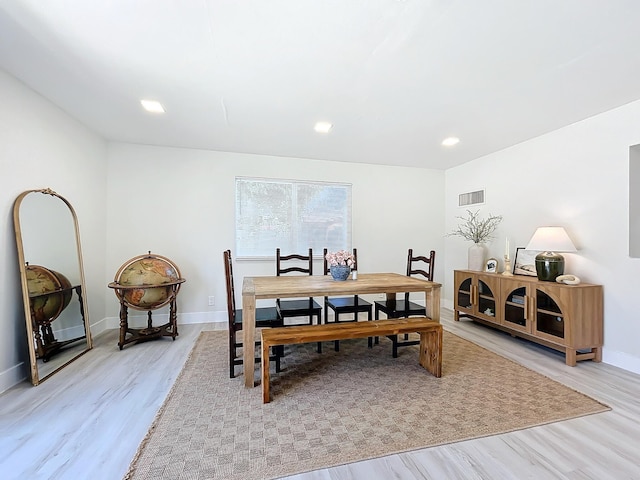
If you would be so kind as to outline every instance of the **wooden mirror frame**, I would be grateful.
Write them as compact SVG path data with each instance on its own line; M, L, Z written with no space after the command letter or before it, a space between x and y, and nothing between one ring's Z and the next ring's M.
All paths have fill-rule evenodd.
M31 375L31 381L34 386L45 380L88 351L93 347L87 306L85 281L78 222L76 213L72 206L66 199L49 188L36 190L29 190L22 193L16 198L13 208L13 216L18 258L22 288ZM68 209L72 220L73 232L60 233L60 237L63 241L73 236L75 240L75 246L64 248L70 252L75 249L77 253L77 264L78 272L74 272L72 286L64 291L70 293L72 304L60 309L60 313L64 310L79 308L78 316L80 321L76 323L75 328L84 327L84 335L70 340L59 342L54 338L55 342L62 345L53 349L51 355L40 358L36 344L36 336L40 331L32 308L33 298L29 292L27 277L28 260L25 259L25 244L23 240L23 227L20 215L23 200L29 195L47 195L64 203ZM36 258L46 257L47 253L41 253L49 249L49 244L55 244L56 229L49 231L43 229L47 238L47 244L38 244ZM48 269L52 265L45 265L39 259L38 264ZM73 258L64 259L70 264L74 263ZM28 215L23 215L23 220L28 221ZM72 311L65 315L73 317ZM29 251L30 257L35 252ZM32 226L25 230L33 230ZM32 245L36 243L29 239ZM50 254L55 257L56 253Z

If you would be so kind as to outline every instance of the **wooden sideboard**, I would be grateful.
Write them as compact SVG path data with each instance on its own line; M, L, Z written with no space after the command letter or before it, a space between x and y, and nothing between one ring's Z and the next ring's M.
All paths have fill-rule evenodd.
M575 366L577 361L590 359L597 362L602 361L603 327L603 290L601 285L586 284L568 285L552 282L540 281L535 277L515 275L510 276L466 270L454 270L454 304L455 320L465 317L565 353L566 365Z

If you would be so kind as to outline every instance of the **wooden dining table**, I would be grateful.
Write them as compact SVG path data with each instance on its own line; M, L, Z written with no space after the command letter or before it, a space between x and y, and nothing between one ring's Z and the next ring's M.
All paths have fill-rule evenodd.
M371 273L367 274L359 274L357 280L336 281L330 275L318 276L244 276L242 292L243 324L243 342L245 346L255 344L255 312L257 300L300 297L318 297L348 295L384 294L388 300L395 299L397 293L410 292L424 292L427 316L434 320L440 321L440 296L441 284L395 273ZM243 348L243 372L245 387L251 388L255 386L254 378L255 358L253 348Z

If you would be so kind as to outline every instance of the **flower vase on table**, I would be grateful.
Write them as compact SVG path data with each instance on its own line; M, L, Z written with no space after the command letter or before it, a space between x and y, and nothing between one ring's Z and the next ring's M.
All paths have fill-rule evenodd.
M327 253L325 257L326 262L325 267L325 275L326 273L326 264L329 264L329 271L333 279L339 281L346 281L351 271L352 266L355 266L355 258L353 254L344 250L339 250L341 251Z
M333 279L339 281L346 281L350 273L351 269L348 265L335 265L330 267L330 272Z

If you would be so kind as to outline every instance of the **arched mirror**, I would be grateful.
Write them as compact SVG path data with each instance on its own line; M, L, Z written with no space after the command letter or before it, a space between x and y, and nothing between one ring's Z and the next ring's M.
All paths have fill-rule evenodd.
M28 339L32 384L37 385L92 348L78 223L75 211L67 200L50 189L24 191L15 199L13 214Z

